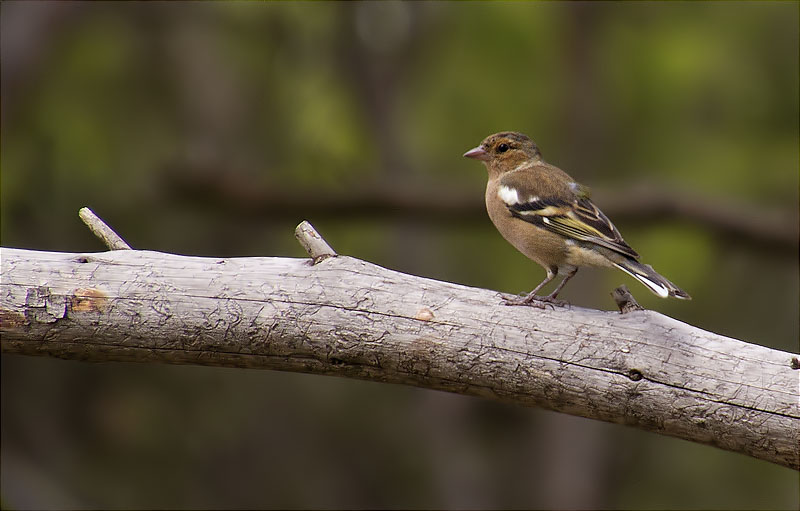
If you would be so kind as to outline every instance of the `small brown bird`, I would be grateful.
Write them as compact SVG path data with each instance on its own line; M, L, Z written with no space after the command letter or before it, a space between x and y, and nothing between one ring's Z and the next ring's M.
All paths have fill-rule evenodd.
M538 148L532 140L524 134L513 132L503 132L489 136L477 147L465 153L465 157L483 161L488 171L488 181L485 198L489 217L504 238L527 257L544 267L547 277L526 296L515 300L506 300L512 304L531 304L535 301L562 303L555 299L568 280L575 275L579 267L586 266L619 268L639 281L661 298L671 296L682 299L690 299L689 295L647 265L638 262L639 256L624 240L614 225L589 199L589 191L560 169L544 161ZM564 275L564 279L549 296L536 296L537 292L559 274Z

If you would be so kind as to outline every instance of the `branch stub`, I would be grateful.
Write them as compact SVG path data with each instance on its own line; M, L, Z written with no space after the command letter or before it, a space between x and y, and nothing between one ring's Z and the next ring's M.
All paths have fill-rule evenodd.
M300 244L306 251L312 259L312 264L316 264L329 257L335 257L337 254L309 222L304 220L295 228L295 236Z
M79 217L98 238L111 250L131 250L132 248L116 233L106 224L92 211L88 207L84 207L79 210Z

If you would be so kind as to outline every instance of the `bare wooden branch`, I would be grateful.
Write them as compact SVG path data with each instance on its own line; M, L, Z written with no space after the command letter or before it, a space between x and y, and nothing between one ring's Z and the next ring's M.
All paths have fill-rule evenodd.
M111 250L131 250L130 246L115 232L96 215L89 207L84 207L79 210L79 216L82 220L97 237L101 239L106 246Z
M336 256L336 253L309 222L304 220L295 228L295 236L300 243L312 259L314 265L326 258Z
M129 250L83 254L46 252L1 248L0 325L2 352L96 361L129 361L245 367L325 374L412 385L472 395L628 425L738 452L796 469L800 468L800 420L797 355L713 334L645 309L623 313L572 308L505 307L496 292L411 276L346 256L330 257L313 266L304 258L202 258Z

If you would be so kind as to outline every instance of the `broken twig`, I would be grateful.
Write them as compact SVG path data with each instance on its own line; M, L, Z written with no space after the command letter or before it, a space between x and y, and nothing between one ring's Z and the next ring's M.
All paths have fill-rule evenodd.
M88 207L84 207L79 210L79 216L81 219L97 237L101 239L106 246L111 250L131 250L132 248L117 234L92 211Z
M626 285L623 284L614 290L611 294L619 309L623 314L639 310L644 310L644 308L638 304Z
M309 222L304 220L295 228L295 236L300 243L312 259L314 265L329 257L335 257L337 254L315 229Z

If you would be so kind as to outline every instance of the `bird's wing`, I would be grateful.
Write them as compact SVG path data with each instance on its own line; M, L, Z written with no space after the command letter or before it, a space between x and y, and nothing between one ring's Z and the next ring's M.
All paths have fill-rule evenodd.
M532 182L531 176L521 175L513 171L501 179L498 189L498 196L505 204L513 216L567 238L595 244L636 259L640 256L626 243L617 229L595 204L588 197L588 189L576 183L550 183L546 186Z

